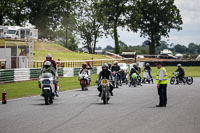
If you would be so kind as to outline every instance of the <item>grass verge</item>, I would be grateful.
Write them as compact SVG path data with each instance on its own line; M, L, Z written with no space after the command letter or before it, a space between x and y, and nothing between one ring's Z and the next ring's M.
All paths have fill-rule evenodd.
M38 87L38 80L34 80L32 81L18 82L14 83L10 83L0 84L0 92L3 92L4 89L6 89L7 95L7 99L11 99L25 97L37 95L40 95L41 91ZM64 91L69 90L80 88L80 84L79 83L77 75L76 77L59 78L59 81L60 91ZM94 86L96 81L97 75L91 75L92 83L91 81L91 86ZM2 95L0 95L0 100L2 99Z
M185 76L200 77L200 67L183 67L183 68L185 71ZM177 67L173 67L169 66L171 67L165 67L167 71L168 75L169 78L173 76L173 74L172 74L175 70L176 72ZM152 67L152 73L151 71L153 78L155 78L158 70L156 67Z

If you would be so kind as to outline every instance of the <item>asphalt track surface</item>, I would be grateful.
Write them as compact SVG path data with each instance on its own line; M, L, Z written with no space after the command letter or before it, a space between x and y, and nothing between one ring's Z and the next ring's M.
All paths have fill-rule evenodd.
M178 85L174 86L168 85L168 104L166 108L156 108L155 106L158 102L158 98L156 86L155 84L146 85L131 88L126 85L114 90L114 95L106 106L105 106L97 95L96 87L91 87L86 93L79 90L68 91L60 93L60 97L55 100L53 105L45 105L42 97L38 96L8 101L8 104L4 105L0 104L0 133L200 133L200 78L194 78L194 84L190 86L186 85Z

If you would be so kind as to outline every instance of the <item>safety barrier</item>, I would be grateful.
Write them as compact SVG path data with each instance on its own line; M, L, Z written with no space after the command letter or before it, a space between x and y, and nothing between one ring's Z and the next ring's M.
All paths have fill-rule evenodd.
M21 81L30 80L30 69L15 69L14 72L14 81Z
M2 69L4 70L0 70L0 82L13 82L14 80L14 70L10 69L8 70Z
M37 68L30 68L32 69L26 68L22 68L24 69L4 69L0 70L0 83L10 82L25 81L34 79L38 79L41 74L41 69ZM69 77L78 76L80 69L81 68L63 68L59 67L58 70L58 76L61 77ZM98 70L98 68L97 67L93 67L93 69L88 72L91 74L97 74Z
M76 68L81 67L83 62L91 62L89 63L93 66L100 66L105 63L113 63L114 61L118 61L120 63L127 63L129 64L134 62L134 59L132 58L129 58L125 59L104 59L92 60L88 60L72 61L58 61L56 62L60 65L58 66L61 66L65 68ZM36 68L41 68L43 64L43 61L34 61L33 63L33 67Z

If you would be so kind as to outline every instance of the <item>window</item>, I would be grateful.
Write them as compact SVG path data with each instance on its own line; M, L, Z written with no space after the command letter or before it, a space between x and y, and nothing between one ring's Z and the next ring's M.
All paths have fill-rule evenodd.
M7 34L15 34L16 32L16 30L9 30L8 29Z

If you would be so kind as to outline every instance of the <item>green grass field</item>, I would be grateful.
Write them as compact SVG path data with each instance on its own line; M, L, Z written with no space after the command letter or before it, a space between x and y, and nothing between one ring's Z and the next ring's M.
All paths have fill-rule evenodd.
M71 51L68 49L58 44L54 43L35 43L34 46L34 60L39 60L41 61L45 59L46 55L50 53L53 57L54 60L56 60L60 59L61 61L65 61L82 60L91 60L93 55L93 59L109 59L108 57L101 55L95 55L84 53L80 53Z
M18 82L14 83L10 83L0 84L0 92L3 92L4 89L6 89L8 99L12 99L16 98L32 96L36 95L40 95L41 91L38 87L38 80L34 80L32 81ZM76 77L59 78L59 82L58 84L60 87L60 91L64 91L69 90L80 88L80 84L79 83L77 75ZM94 86L96 81L97 75L91 75L92 83L91 81L91 86ZM0 95L0 100L2 99L2 95Z

